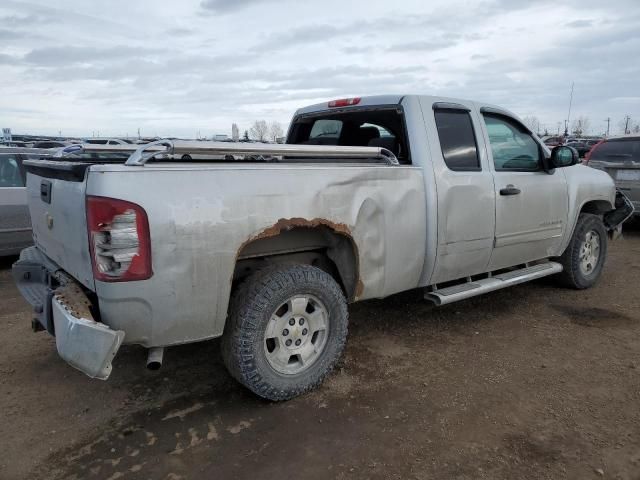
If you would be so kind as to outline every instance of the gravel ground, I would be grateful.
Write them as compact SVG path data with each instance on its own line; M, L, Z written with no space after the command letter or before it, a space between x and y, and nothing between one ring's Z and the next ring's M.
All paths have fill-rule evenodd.
M275 404L259 400L233 382L222 367L216 341L168 349L163 368L156 373L145 370L145 351L138 347L123 347L114 362L114 372L107 383L90 379L65 364L56 354L54 340L45 333L31 334L29 310L9 278L12 259L0 259L0 478L141 479L259 478L466 479L640 479L640 221L627 227L624 238L612 244L604 275L596 287L587 291L562 290L546 279L436 309L416 291L351 306L350 339L338 370L319 390L289 402Z

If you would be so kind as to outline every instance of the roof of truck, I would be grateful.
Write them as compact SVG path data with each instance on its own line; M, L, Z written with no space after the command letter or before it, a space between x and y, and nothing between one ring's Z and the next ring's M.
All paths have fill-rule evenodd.
M337 101L358 99L357 100L357 107L381 105L388 105L399 104L407 97L417 97L434 103L438 102L447 103L473 104L480 108L484 111L496 113L503 113L515 118L519 118L516 114L503 107L483 102L451 97L414 94L395 94L393 95L380 95L343 98ZM295 112L295 116L319 112L324 112L330 110L330 103L337 100L333 99L324 102L311 105L299 109ZM352 105L345 105L346 109L356 104Z
M373 96L353 97L351 98L361 98L357 106L360 107L370 105L382 105L399 104L405 95L377 95ZM324 111L328 109L328 101L315 104L301 108L296 111L296 115L311 113L320 111Z

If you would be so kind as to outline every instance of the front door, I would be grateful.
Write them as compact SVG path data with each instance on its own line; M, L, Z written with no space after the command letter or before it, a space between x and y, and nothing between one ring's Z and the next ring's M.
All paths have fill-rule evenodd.
M549 257L557 253L567 225L568 209L568 190L565 176L560 168L549 174L542 169L542 158L543 152L540 145L520 122L506 115L484 112L482 116L490 144L488 149L492 160L495 194L495 214L496 220L494 246L488 270L495 270Z

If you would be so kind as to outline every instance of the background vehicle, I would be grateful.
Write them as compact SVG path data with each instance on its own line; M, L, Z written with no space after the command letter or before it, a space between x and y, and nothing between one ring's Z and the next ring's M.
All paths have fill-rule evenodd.
M565 145L574 148L578 153L580 158L583 158L586 154L591 148L592 147L588 145L586 141L571 141L573 142L569 142Z
M28 158L36 158L32 149L16 148L0 148L0 256L15 255L28 246L33 244L30 218L27 203L27 194L25 186L25 173L23 161Z
M551 149L557 146L565 144L566 140L563 136L547 136L549 137L544 137L543 142L545 145Z
M91 137L92 138L83 139L83 143L99 145L127 145L135 143L131 140L126 139L108 138Z
M128 160L28 161L28 190L36 246L23 251L13 270L18 287L34 306L38 325L55 334L59 354L72 365L93 377L108 378L112 359L123 341L149 347L149 365L160 365L163 347L222 336L223 359L233 377L257 394L273 400L286 400L316 387L329 374L344 349L348 326L347 303L425 286L427 299L441 305L552 274L573 288L587 288L598 280L606 257L607 231L617 227L631 209L607 175L579 164L574 150L562 146L549 152L512 112L487 104L440 97L394 95L334 100L297 110L284 145L242 144L162 140L134 150ZM172 161L153 157L186 154L234 155L245 160L200 162ZM85 151L123 151L121 146L87 146Z
M591 167L607 172L613 179L618 189L628 196L635 208L635 214L638 215L640 210L640 135L606 138L594 146L586 158L586 163Z
M43 149L47 149L63 147L70 145L70 143L68 142L56 141L50 140L46 140L44 141L40 141L36 142L33 144L33 148Z

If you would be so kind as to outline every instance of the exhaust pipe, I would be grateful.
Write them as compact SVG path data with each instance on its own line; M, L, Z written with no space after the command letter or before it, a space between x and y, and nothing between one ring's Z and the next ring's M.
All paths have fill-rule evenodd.
M147 364L147 368L150 370L158 370L162 366L164 350L164 347L154 347L149 349L148 353Z

